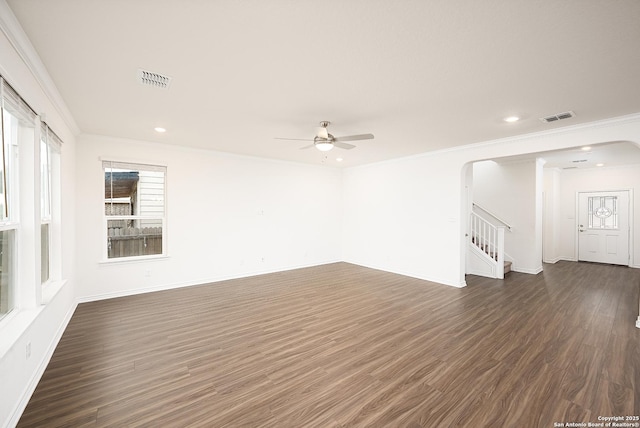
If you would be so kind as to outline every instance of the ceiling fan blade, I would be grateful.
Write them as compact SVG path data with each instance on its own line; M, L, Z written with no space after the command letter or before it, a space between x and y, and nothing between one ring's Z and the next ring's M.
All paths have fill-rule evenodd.
M308 149L316 146L314 145L316 144L310 144L312 145L305 146L300 148L300 150L303 150Z
M349 136L337 137L336 136L335 141L351 141L362 140L373 139L375 135L371 134L360 134L358 135L353 135Z
M284 140L295 141L315 141L312 139L304 139L290 138L274 137L274 139Z
M355 148L356 146L351 144L339 142L340 141L334 141L334 146L339 148L349 150Z

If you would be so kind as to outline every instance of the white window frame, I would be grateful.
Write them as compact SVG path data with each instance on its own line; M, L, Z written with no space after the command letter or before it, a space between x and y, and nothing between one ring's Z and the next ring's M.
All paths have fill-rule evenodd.
M115 263L161 259L167 257L167 223L166 219L167 207L167 167L163 165L124 161L106 160L102 160L102 175L104 179L108 167L110 168L136 171L163 172L162 213L157 215L108 215L103 207L103 250L102 263ZM162 252L157 254L109 257L110 241L108 226L111 220L119 220L137 222L149 221L160 222L161 226ZM104 200L106 204L107 199L105 196Z
M59 200L60 196L59 187L59 158L61 151L62 141L49 127L44 121L41 125L40 142L39 146L40 150L39 166L40 170L40 238L42 243L42 226L46 224L48 233L47 240L48 246L47 251L48 261L47 265L48 269L48 277L42 282L42 270L41 273L41 284L44 286L53 282L60 276L59 267L59 256L58 252L61 251L58 240L58 234L55 229L57 224L56 220L59 216ZM41 246L40 261L41 270L42 268L42 258L45 254ZM45 147L46 160L43 164L43 146ZM46 198L42 197L46 194Z
M34 214L32 207L34 201L20 197L22 193L30 194L29 182L25 189L23 181L25 172L31 171L36 157L31 151L35 147L37 123L37 114L0 75L0 115L2 138L0 143L4 156L3 174L0 174L4 191L3 210L0 220L0 232L14 231L11 238L11 254L9 262L8 290L4 291L7 304L0 311L0 319L4 320L21 309L39 304L40 294L33 286L30 275L33 275L32 264L35 253L33 249L37 247L24 230L25 224L29 227L30 215ZM4 120L10 115L14 120Z
M8 268L9 272L6 278L8 289L1 291L6 294L4 307L0 309L0 320L20 307L20 291L18 287L19 281L18 268L19 254L18 235L20 230L19 189L19 163L17 145L18 147L18 123L13 121L5 121L5 114L17 117L4 107L4 100L0 98L2 105L0 109L0 116L2 137L1 141L3 153L2 159L4 163L0 177L2 182L4 199L2 206L3 213L0 222L0 231L5 232L12 231L10 246L11 252ZM6 128L11 125L11 129ZM8 142L7 137L11 138Z

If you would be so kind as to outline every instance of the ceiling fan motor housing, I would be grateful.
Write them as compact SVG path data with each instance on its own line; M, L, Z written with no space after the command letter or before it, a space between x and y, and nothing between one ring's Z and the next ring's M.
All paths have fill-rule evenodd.
M314 139L314 143L323 142L332 142L336 139L335 138L332 134L327 134L329 138L325 138L318 136L317 135Z

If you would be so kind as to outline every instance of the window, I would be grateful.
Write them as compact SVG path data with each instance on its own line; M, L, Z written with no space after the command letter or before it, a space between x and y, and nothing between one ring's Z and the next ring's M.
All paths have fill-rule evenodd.
M0 317L4 316L15 307L15 277L16 265L14 261L16 249L15 233L19 225L16 221L16 206L11 199L16 196L14 190L16 174L14 158L16 154L14 148L17 143L17 119L3 108L1 120L2 124L2 149L0 153L0 273Z
M160 166L104 161L103 166L105 182L105 205L106 259L113 259L133 257L157 256L166 254L165 223L165 186L166 168Z
M41 275L41 283L45 285L51 278L52 236L52 225L53 211L52 203L57 193L54 184L58 181L54 179L54 168L58 163L58 159L62 142L52 130L43 122L41 128L40 153L40 216L41 222L40 231L41 251L40 255Z
M19 294L17 289L18 279L17 271L19 264L18 253L20 222L20 200L18 199L21 188L19 181L19 148L23 146L28 154L28 148L34 143L36 115L18 94L0 76L0 122L1 126L0 161L0 319L17 306Z

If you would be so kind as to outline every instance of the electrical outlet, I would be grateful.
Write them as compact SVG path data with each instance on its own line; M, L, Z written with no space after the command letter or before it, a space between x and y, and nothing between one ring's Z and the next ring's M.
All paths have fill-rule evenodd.
M28 342L26 346L26 359L29 359L31 355L31 342Z

